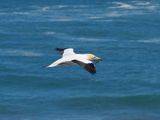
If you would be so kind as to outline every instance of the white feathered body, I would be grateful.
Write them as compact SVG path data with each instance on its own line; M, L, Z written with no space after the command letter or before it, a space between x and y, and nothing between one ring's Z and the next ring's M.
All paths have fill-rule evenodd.
M83 61L85 63L90 63L92 62L86 59L86 54L72 54L70 55L62 55L64 56L60 59L59 59L48 66L49 67L53 67L61 65L77 65L73 62L71 61L76 60Z

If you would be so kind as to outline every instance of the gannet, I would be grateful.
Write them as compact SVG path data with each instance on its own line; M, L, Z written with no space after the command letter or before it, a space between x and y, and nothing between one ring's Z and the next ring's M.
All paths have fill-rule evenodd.
M95 74L96 73L96 69L94 65L95 62L95 64L98 63L101 59L101 58L96 56L93 54L77 54L75 53L73 48L56 48L57 52L58 50L62 56L63 57L59 59L47 66L48 67L53 67L65 65L77 65L75 64L79 65L92 74Z

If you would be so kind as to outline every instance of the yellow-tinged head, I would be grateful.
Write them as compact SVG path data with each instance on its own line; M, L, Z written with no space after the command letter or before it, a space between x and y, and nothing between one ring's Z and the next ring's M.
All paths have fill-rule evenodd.
M95 56L97 55L91 54L87 54L87 59L93 61L100 61L101 59L102 58Z
M94 54L87 54L87 58L88 60L92 60L95 56Z

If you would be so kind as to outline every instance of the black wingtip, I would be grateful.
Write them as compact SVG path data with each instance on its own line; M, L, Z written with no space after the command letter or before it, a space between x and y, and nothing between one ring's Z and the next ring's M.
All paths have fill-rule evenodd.
M77 60L72 60L72 62L76 63L84 68L85 68L85 71L86 69L89 73L94 74L96 73L96 69L93 63L89 63L87 64Z
M87 64L84 66L87 71L92 74L95 74L96 73L96 69L93 63L88 63L90 64Z
M65 50L67 48L56 48L54 49L61 52Z
M92 66L89 68L89 72L92 74L95 74L96 73L96 69L93 63L89 63L88 65Z

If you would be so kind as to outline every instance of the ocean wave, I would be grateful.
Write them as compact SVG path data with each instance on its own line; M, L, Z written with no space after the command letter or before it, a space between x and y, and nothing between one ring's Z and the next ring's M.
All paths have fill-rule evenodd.
M100 38L95 39L97 38L89 38L81 37L75 38L77 37L73 37L70 39L75 40L89 42L106 42L108 40Z
M112 106L126 106L141 107L145 107L145 105L149 105L151 107L156 107L160 106L160 102L159 104L160 99L160 95L137 95L133 96L103 96L99 96L83 97L76 97L65 99L61 101L64 106L72 108L83 108L88 109L96 107L95 108L95 109L99 108L101 109L105 109Z
M109 8L115 8L118 9L116 8L127 10L157 10L155 9L159 8L160 5L156 3L147 2L137 1L133 1L129 2L112 2L113 5L115 5Z
M106 16L111 17L118 17L126 15L124 13L120 13L117 11L112 11L114 12L107 13Z
M0 12L1 17L3 14L3 16L8 14L8 12Z
M23 9L21 8L17 9L17 8L10 10L4 10L0 11L0 15L2 18L0 21L3 22L38 22L36 21L42 22L46 21L53 22L66 22L83 21L88 22L92 20L93 21L99 21L97 22L107 21L108 18L112 17L119 18L117 17L136 15L141 15L146 13L149 11L154 11L158 10L160 4L148 2L141 2L135 1L133 2L111 2L111 4L99 5L55 5L29 6L27 8ZM12 16L13 14L14 19L10 19ZM104 10L103 11L101 7L103 7Z
M104 17L102 16L91 16L87 18L95 20L99 19L102 19Z
M20 15L30 15L30 12L14 12L11 14Z
M63 40L66 39L64 40L72 41L76 41L91 42L101 42L112 41L116 41L118 40L108 39L99 38L85 37L78 37L70 35L63 33L58 33L50 31L46 32L45 32L42 34L49 36L53 36L57 38L59 38Z
M7 19L3 19L0 21L7 22L5 21L9 22L9 21L13 22L17 22L22 21L22 22L33 21L41 21L60 22L80 21L91 21L89 20L95 21L105 19L105 20L110 17L118 17L130 15L142 14L146 12L143 10L155 10L158 8L158 4L154 4L149 2L112 2L112 4L102 5L103 9L105 9L103 12L100 8L102 7L95 5L90 6L88 5L61 5L35 6L31 6L27 8L27 10L15 9L6 11L0 11L0 16L5 16L10 17L10 15L14 15L15 18L13 19L5 20ZM95 10L96 10L96 12L92 12ZM130 12L127 11L130 10Z
M15 19L11 21L13 22L24 21L45 21L58 22L83 21L87 21L101 19L106 19L106 17L118 17L124 15L123 13L122 13L111 11L109 13L105 13L100 10L97 6L79 5L56 5L54 6L31 6L33 7L26 9L28 10L22 11L18 10L8 11L4 13L2 12L0 15L4 16L3 15L5 14L11 16L9 15L14 15ZM98 12L97 13L93 13L93 9L95 8ZM6 21L5 19L4 21ZM60 14L57 14L58 13ZM37 19L38 18L40 19Z
M51 5L49 6L30 6L30 8L31 8L33 12L48 13L46 12L50 13L50 12L54 13L56 11L61 13L65 12L64 13L68 11L70 11L75 12L73 11L77 12L79 10L90 7L86 5Z
M96 22L113 22L115 20L111 19L97 19Z
M137 4L135 5L140 5L144 6L145 5L150 5L152 3L148 2L143 2L137 1L133 1L133 3Z
M48 32L44 32L44 35L56 35L56 32L50 31L46 31Z
M42 54L40 53L35 52L31 51L30 51L25 50L27 51L23 50L7 49L0 49L0 55L3 56L20 56L33 57L42 56Z
M150 10L153 11L151 10L155 10L159 7L158 6L152 5L147 7L146 8L146 9Z
M113 2L113 4L118 5L115 8L123 8L123 9L136 9L136 6L133 6L134 5L128 4L128 3L123 3L123 2ZM113 8L114 8L114 7Z
M60 33L52 31L46 31L41 34L48 36L53 36L57 38L64 38L64 36L68 36L64 33Z
M76 21L80 21L80 20L70 17L71 18L67 17L63 16L64 17L60 16L57 16L59 17L56 17L48 19L48 21L53 22L65 22Z
M138 42L147 43L153 43L160 44L160 38L153 38L155 39L142 40L138 40Z
M155 3L148 2L144 2L136 1L135 4L137 7L137 9L142 9L149 10L153 11L151 10L156 10L157 8L157 11L160 6L159 4Z

